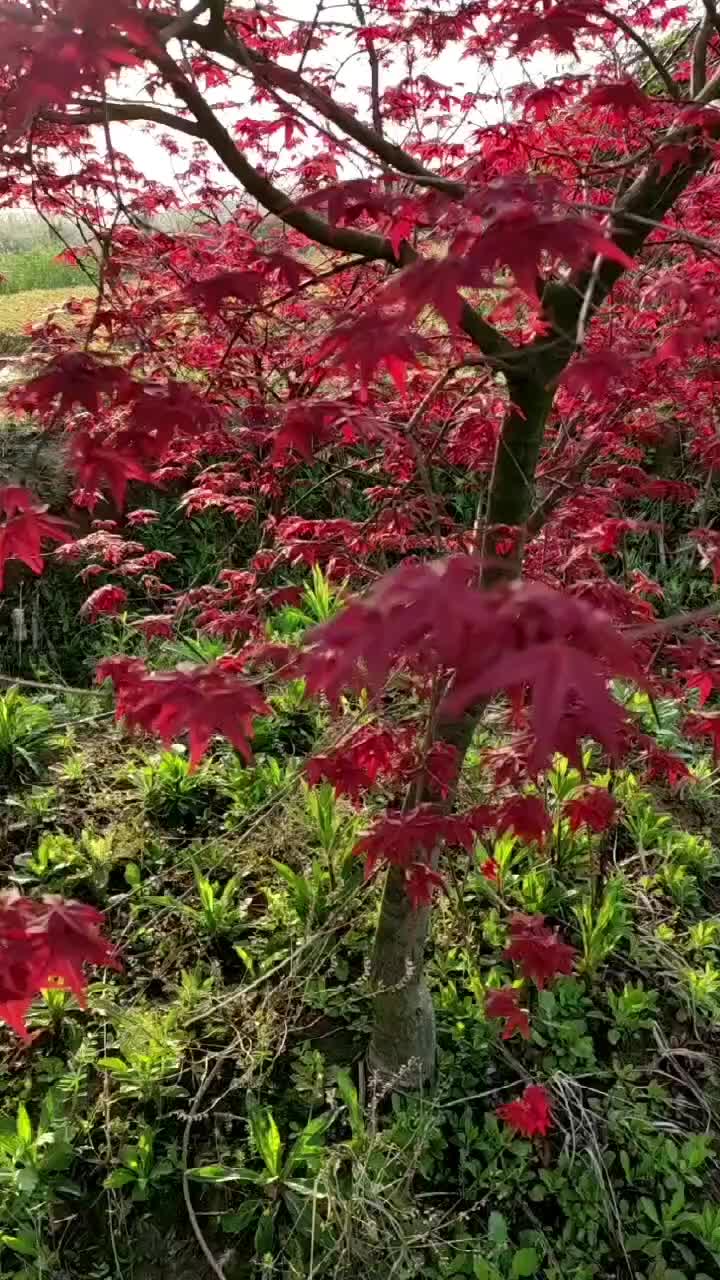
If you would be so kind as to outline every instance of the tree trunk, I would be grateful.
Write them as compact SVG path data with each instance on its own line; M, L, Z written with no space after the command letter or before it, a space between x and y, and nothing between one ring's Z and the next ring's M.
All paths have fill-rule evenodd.
M428 907L414 910L406 893L404 871L391 866L387 873L373 951L371 977L374 990L374 1022L368 1056L369 1069L384 1083L396 1085L405 1089L419 1089L434 1076L436 1052L435 1021L431 995L423 979L424 953L430 914Z
M368 1056L369 1069L385 1084L416 1090L433 1081L436 1057L435 1016L430 992L424 980L424 954L430 919L429 908L413 909L405 890L404 872L396 866L388 869L373 948L371 979L374 990L374 1021ZM509 381L511 404L502 427L488 498L486 556L494 555L493 527L501 525L523 527L533 507L535 471L553 395L540 381L518 376ZM438 725L437 738L456 747L458 774L484 707L471 708L460 719ZM523 549L520 541L517 554L501 562L490 561L483 570L484 585L519 575Z

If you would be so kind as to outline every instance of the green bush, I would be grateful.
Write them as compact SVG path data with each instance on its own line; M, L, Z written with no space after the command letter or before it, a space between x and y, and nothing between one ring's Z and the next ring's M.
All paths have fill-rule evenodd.
M61 745L61 738L52 715L48 708L23 696L16 688L12 688L0 696L0 783L7 785L27 782L38 776L51 757L58 751Z

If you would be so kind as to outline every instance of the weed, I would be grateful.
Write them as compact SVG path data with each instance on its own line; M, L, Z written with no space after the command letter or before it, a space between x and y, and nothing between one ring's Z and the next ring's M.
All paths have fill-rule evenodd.
M62 740L52 714L47 707L21 694L17 689L12 688L0 696L0 784L5 786L16 785L36 779L53 755L60 750Z
M203 876L195 865L193 869L199 902L198 908L183 903L179 904L179 910L210 938L219 938L241 930L246 919L251 897L241 897L241 882L238 876L231 877L222 888L216 883Z
M219 790L210 770L206 765L193 769L186 757L178 752L166 752L157 760L141 768L136 776L140 792L147 815L162 827L175 830L192 831L206 825L212 813L221 807Z
M625 886L622 880L616 879L608 883L599 906L595 904L590 896L585 897L574 909L580 931L582 950L580 968L592 978L626 937L629 930L628 906Z

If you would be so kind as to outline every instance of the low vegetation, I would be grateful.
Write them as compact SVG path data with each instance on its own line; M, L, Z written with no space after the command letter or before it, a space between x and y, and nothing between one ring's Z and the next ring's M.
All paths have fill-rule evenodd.
M306 760L327 752L339 730L298 681L270 696L274 713L259 723L252 764L221 744L193 771L182 739L166 751L111 724L103 691L32 694L18 686L0 696L0 761L5 787L2 834L7 880L25 892L77 897L107 912L123 970L91 983L85 1012L66 990L47 991L28 1012L29 1047L20 1053L10 1032L3 1036L5 1078L0 1163L4 1185L0 1230L5 1274L32 1279L57 1272L101 1274L112 1257L119 1274L163 1275L167 1247L197 1273L204 1265L177 1207L184 1194L191 1218L226 1276L352 1277L360 1267L396 1277L581 1280L631 1273L646 1280L714 1277L720 1264L720 1222L711 1189L717 1170L714 1117L720 1101L713 1037L720 1012L720 939L717 772L712 760L680 739L675 705L632 693L632 708L692 772L671 794L627 767L610 776L594 751L585 751L582 775L558 755L541 791L553 825L544 835L489 835L452 854L447 895L438 901L429 978L438 1019L439 1061L436 1087L425 1095L385 1094L362 1067L371 1008L366 962L378 901L354 851L375 813L374 804L354 805L326 782L309 785ZM570 967L549 983L523 984L506 953L517 914L549 918L572 949ZM333 588L316 570L299 604L280 608L269 623L269 637L285 638L332 610ZM492 799L474 756L508 745L500 726L478 737L463 778L463 806L482 806ZM159 668L208 640L189 630L179 639L146 641ZM128 644L123 618L98 623L104 653ZM586 803L610 785L618 808L608 827ZM530 1082L543 1093L539 1130L519 1106ZM522 1017L513 1023L492 996L511 988Z

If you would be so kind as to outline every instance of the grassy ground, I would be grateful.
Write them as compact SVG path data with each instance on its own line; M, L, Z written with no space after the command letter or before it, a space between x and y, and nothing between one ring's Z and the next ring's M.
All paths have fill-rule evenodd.
M27 327L41 323L52 311L58 310L58 322L63 323L61 307L69 300L87 298L93 292L90 283L81 271L71 264L57 262L55 249L37 248L23 252L0 254L0 355L20 354L28 345Z
M71 298L81 299L90 296L87 285L77 285L55 288L37 289L0 296L0 334L12 338L23 339L26 327L40 322L53 310L60 307Z
M75 286L86 277L76 265L58 260L58 251L54 249L36 248L25 252L7 253L0 253L0 297L25 292L31 290L49 290Z

